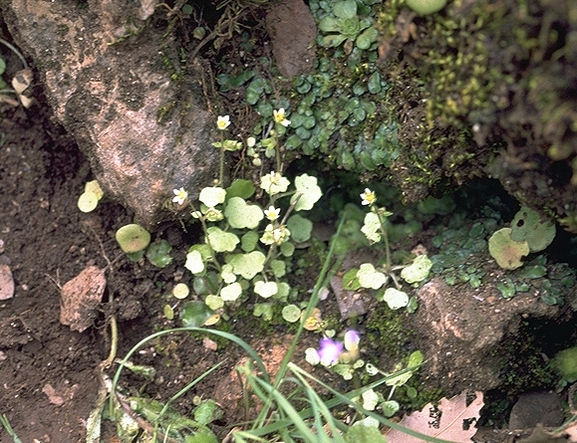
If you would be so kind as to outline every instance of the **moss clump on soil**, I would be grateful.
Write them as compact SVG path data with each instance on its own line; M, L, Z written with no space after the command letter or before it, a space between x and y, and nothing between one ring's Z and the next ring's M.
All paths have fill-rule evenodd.
M499 355L510 355L510 359L502 362L500 373L501 384L499 390L506 395L512 397L526 391L540 389L551 389L560 378L544 356L545 352L552 357L555 352L551 347L551 343L545 343L546 338L551 334L544 333L550 328L559 329L559 325L545 325L535 320L526 320L522 325L517 334L504 341L503 351L499 351ZM553 348L558 349L563 348L563 343L554 343Z
M371 311L366 320L366 336L365 343L369 343L372 348L378 345L378 353L375 355L382 355L381 362L397 362L406 356L411 334L404 324L403 317L406 314L389 309L384 303ZM370 354L373 354L374 349L370 349ZM382 339L386 337L386 340Z

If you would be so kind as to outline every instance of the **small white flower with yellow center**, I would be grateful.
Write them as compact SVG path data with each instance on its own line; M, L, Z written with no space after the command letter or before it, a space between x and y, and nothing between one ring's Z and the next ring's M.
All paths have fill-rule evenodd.
M217 127L219 130L223 130L227 129L230 125L230 117L227 115L223 116L218 116L217 121Z
M279 123L284 126L287 127L291 124L290 120L286 119L286 116L284 108L280 108L279 110L273 110L274 122Z
M278 219L280 214L280 208L275 208L272 204L269 208L264 210L265 215L268 220L273 221Z
M365 188L364 192L360 195L360 196L362 200L362 205L366 205L370 206L374 204L376 200L376 194L368 188Z
M183 205L185 201L186 201L188 197L188 193L182 187L179 189L174 189L173 192L175 195L173 199L172 200L173 203L178 203L179 205Z

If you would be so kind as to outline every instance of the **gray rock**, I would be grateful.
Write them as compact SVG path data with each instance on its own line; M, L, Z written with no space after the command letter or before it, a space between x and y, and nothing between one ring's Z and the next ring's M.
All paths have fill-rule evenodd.
M273 53L278 69L282 75L288 78L307 73L312 70L316 53L315 42L317 31L315 21L309 9L302 0L286 0L273 5L266 17L266 28L272 40Z
M193 196L217 176L219 152L210 144L216 139L216 117L209 114L203 92L203 70L198 62L181 64L175 43L170 38L161 36L164 29L158 30L142 21L154 11L155 1L109 0L61 0L54 2L39 0L0 0L2 15L16 43L33 61L56 119L76 140L79 147L89 159L97 179L106 193L134 211L138 222L152 230L160 222L173 216L162 207L173 197L172 189L183 187Z
M559 306L551 306L544 304L533 290L525 293L519 293L509 300L503 298L494 283L488 282L475 290L466 285L448 286L441 278L434 278L419 289L418 293L419 307L416 313L408 317L409 326L414 332L413 343L415 347L423 352L426 362L419 372L429 386L443 389L448 395L468 390L477 390L486 391L498 387L500 383L499 372L503 361L511 357L507 352L511 352L510 347L504 346L507 338L515 335L524 319L532 317L545 319L554 317L560 313Z
M522 394L511 410L509 421L509 429L513 430L520 429L533 428L539 423L545 427L557 427L561 425L563 421L563 399L557 393L551 392L531 392Z

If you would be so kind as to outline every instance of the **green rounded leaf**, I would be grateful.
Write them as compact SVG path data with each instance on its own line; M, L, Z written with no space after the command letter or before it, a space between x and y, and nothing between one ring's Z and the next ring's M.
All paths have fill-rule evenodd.
M556 226L548 220L542 221L538 212L526 207L522 207L517 213L511 223L511 239L515 241L526 241L529 247L531 252L538 252L544 249L551 244L555 237L556 233Z
M163 311L164 316L169 320L173 320L174 318L174 312L173 308L169 305L168 304L164 306Z
M346 0L342 1L334 2L332 9L335 16L339 18L352 18L356 17L357 13L357 5L356 0Z
M306 210L310 210L323 194L320 188L317 184L317 178L313 176L309 176L308 174L303 174L295 178L296 193L291 198L291 204L296 203L294 209L295 211Z
M226 190L222 188L218 187L207 187L202 189L199 196L199 200L203 203L208 207L214 207L224 202L226 197Z
M169 254L173 247L167 241L163 239L164 240L156 241L150 245L146 252L146 256L150 262L150 263L159 268L163 268L171 263L173 259Z
M255 190L255 186L251 180L241 179L236 179L227 189L226 194L228 198L235 197L239 197L245 199L249 198L254 194Z
M280 260L272 260L269 266L273 273L276 278L282 278L285 274L286 276L286 264L284 261Z
M233 228L241 229L246 228L251 229L255 229L264 217L263 211L259 206L252 204L247 204L245 200L239 197L234 197L228 200L224 213L228 221Z
M81 194L78 200L77 205L80 211L86 213L93 211L97 206L99 201L96 195L92 192L85 192Z
M372 264L368 263L363 263L365 264L361 264L356 276L361 287L373 289L377 290L387 283L388 277L383 273L376 270Z
M326 33L334 32L338 32L339 28L337 20L333 17L329 16L325 17L319 21L318 26L319 30Z
M281 244L280 249L281 252L284 257L290 257L293 255L295 248L294 244L290 242L285 242Z
M233 266L233 271L236 275L240 275L247 280L251 280L253 278L259 273L263 271L266 257L261 251L254 251L247 254L236 254L232 256L229 263Z
M511 270L519 268L523 265L521 258L529 254L530 250L529 246L526 241L514 241L511 237L512 228L503 228L493 233L488 242L490 256L494 258L499 266L504 269Z
M247 88L246 93L246 99L249 104L252 105L256 104L259 100L261 95L264 91L265 87L265 83L263 79L257 77L251 81Z
M91 192L95 194L98 200L99 200L103 197L104 193L101 188L97 180L92 180L85 183L85 192Z
M398 290L394 288L387 288L384 293L383 297L383 301L387 303L390 309L395 310L407 306L409 302L409 297L405 292Z
M189 295L190 291L189 286L184 283L177 283L179 284L175 285L172 291L173 296L179 300L184 299Z
M262 317L266 321L271 321L273 316L273 308L272 310L273 304L271 303L255 303L253 311L253 315L257 317Z
M324 37L321 41L321 45L326 48L337 47L348 38L344 35L338 34L332 34Z
M389 400L382 403L381 406L383 413L385 417L389 418L393 416L399 411L400 407L399 403L393 400Z
M197 249L188 253L186 257L186 261L184 267L189 270L194 274L200 274L204 272L205 266L201 254Z
M439 11L445 7L447 0L406 0L406 5L414 11L421 15L426 15L434 13Z
M202 301L192 301L192 302L185 303L180 311L180 316L183 326L188 327L199 327L203 326L206 321L214 312Z
M291 233L291 238L294 242L298 243L302 243L310 239L313 227L313 223L309 220L297 214L291 216L287 221L287 226Z
M258 242L259 236L257 232L253 231L248 231L248 232L244 234L241 238L241 249L245 252L250 252L254 250L255 249Z
M521 270L520 275L520 277L526 278L533 279L544 277L547 273L547 269L545 266L541 265L536 265L532 266L528 266Z
M149 232L138 224L130 224L124 226L117 230L115 237L121 248L126 253L135 253L143 250L150 244L151 236Z
M211 310L216 311L224 307L224 301L220 296L211 294L207 296L206 295L205 302L206 306L208 306Z
M254 292L264 298L269 298L278 293L278 286L276 282L270 282L259 281L255 283Z
M284 320L290 323L294 323L298 321L300 319L301 315L301 311L299 307L293 304L292 304L285 306L282 310L282 316Z
M420 255L415 258L413 262L410 266L403 268L400 275L407 283L411 284L419 282L424 280L428 277L432 264L431 260L425 255Z
M224 287L220 292L220 296L223 301L235 301L242 293L242 288L240 283L236 282Z
M356 45L359 49L364 50L368 50L372 44L376 42L378 38L378 32L376 28L371 26L363 31L356 39Z
M217 252L230 252L234 250L240 241L239 239L235 234L226 232L217 227L213 226L208 228L207 231L208 242L213 249Z

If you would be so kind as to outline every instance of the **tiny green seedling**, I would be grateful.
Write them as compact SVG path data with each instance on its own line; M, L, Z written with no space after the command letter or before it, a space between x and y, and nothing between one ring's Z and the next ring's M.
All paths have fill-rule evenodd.
M84 192L80 196L78 200L77 205L80 211L86 213L93 211L97 206L100 200L104 194L97 180L94 180L86 182Z

